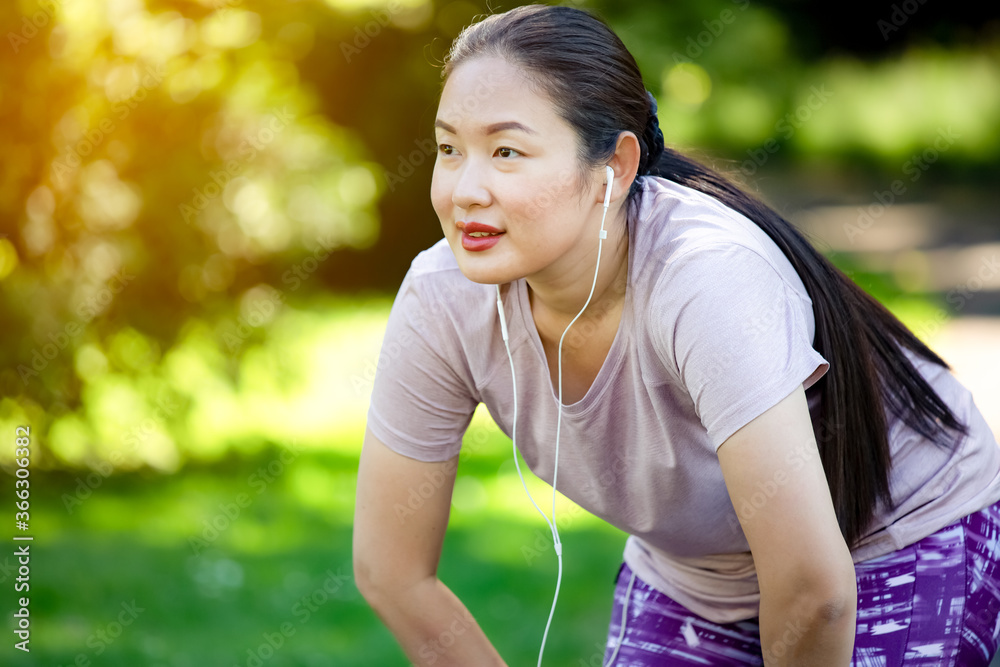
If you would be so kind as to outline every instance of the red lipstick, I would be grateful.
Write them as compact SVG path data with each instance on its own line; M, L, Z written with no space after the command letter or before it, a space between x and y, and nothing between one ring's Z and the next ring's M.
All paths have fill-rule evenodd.
M462 246L465 250L475 252L487 250L497 244L504 233L502 230L477 222L460 222L456 224L462 231ZM494 234L490 236L470 236L474 233L483 233Z

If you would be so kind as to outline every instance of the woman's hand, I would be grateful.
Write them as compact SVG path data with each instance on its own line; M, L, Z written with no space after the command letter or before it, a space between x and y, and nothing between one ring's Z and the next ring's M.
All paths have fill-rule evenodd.
M839 528L818 450L803 387L799 386L787 397L743 427L719 447L718 456L730 497L752 552L761 592L760 617L761 639L765 665L847 666L852 658L856 624L857 584L852 557Z

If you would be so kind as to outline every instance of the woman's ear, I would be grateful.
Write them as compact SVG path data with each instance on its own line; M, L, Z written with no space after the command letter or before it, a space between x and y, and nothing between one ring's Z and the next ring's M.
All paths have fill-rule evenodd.
M629 131L622 131L618 137L614 154L607 164L615 171L615 184L612 190L611 200L615 201L628 193L636 177L641 154L641 149L636 135ZM605 193L605 188L601 187L600 192L601 204Z

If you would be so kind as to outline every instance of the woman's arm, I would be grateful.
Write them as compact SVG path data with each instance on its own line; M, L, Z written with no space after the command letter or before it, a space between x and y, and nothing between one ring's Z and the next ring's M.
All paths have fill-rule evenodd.
M852 557L839 528L816 443L803 387L801 385L787 397L739 430L720 446L718 454L728 491L751 549L761 590L760 623L762 646L766 666L847 666L852 659L856 622L857 586Z
M501 666L505 664L463 604L436 576L449 514L458 456L442 463L425 463L394 452L367 430L360 460L353 540L353 563L357 587L379 617L392 632L411 661L417 666L432 665L439 667L466 665Z

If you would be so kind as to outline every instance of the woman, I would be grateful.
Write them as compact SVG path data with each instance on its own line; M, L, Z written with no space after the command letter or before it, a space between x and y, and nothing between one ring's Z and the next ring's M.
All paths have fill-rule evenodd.
M489 17L463 31L448 54L435 130L439 147L430 196L446 238L416 257L398 293L388 322L359 469L354 547L357 586L416 665L504 665L467 610L436 575L461 439L477 405L483 402L536 474L581 506L630 534L617 580L605 665L987 665L998 644L1000 449L967 390L955 380L942 360L823 257L785 220L714 172L664 146L654 103L628 50L606 25L581 9L532 5Z

